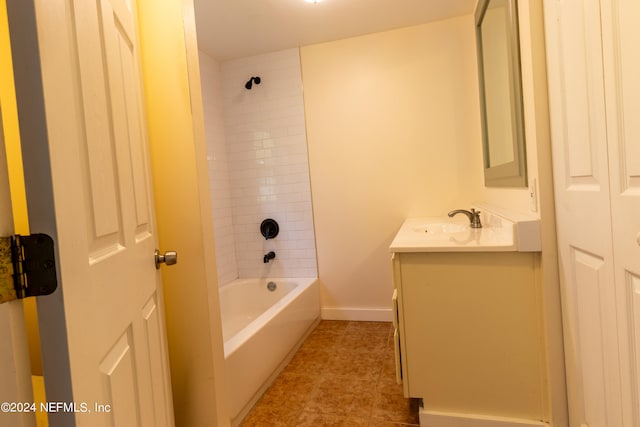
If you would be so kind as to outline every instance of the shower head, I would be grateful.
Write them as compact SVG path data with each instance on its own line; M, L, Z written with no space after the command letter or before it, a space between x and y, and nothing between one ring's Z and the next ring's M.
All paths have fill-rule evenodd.
M252 88L253 83L258 84L262 83L261 82L261 78L259 77L251 77L247 83L245 84L245 88L249 90L253 89Z

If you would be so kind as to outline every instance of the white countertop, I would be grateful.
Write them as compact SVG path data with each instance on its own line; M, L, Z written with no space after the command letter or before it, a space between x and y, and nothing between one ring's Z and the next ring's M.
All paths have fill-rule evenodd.
M390 246L390 252L488 252L521 251L525 252L540 251L539 219L517 215L507 218L504 212L499 215L488 210L484 204L480 206L483 227L476 229L470 227L466 216L461 215L451 218L445 215L441 217L433 217L411 218L406 219L400 228Z

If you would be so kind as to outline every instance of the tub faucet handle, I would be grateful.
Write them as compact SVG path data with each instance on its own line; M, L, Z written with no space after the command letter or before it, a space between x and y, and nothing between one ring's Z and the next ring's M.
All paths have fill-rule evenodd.
M268 263L268 262L276 257L276 255L274 251L271 251L264 255L263 261L264 263Z

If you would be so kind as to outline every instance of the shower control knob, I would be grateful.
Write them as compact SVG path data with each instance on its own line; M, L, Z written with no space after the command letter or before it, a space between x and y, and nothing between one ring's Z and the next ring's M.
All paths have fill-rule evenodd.
M168 267L177 263L177 252L173 251L168 251L161 255L157 248L154 253L155 263L156 269L160 269L160 264L165 263Z

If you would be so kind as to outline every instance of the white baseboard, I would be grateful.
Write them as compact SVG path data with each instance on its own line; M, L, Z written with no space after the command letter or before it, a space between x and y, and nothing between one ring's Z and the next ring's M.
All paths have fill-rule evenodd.
M420 425L432 427L549 427L548 423L540 421L479 415L458 413L448 413L432 411L427 411L421 408L419 413Z
M387 309L381 309L373 308L369 309L363 308L348 308L326 307L321 309L321 318L324 320L337 320L360 321L368 321L391 322L393 317L391 308Z

